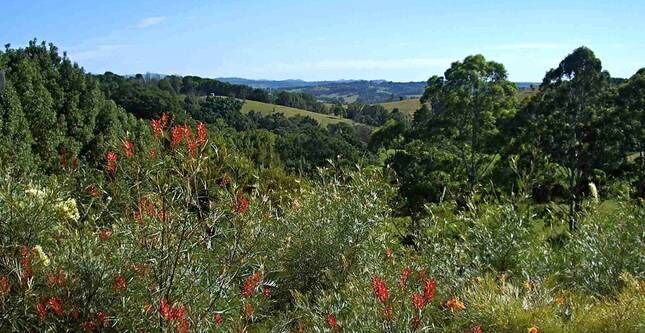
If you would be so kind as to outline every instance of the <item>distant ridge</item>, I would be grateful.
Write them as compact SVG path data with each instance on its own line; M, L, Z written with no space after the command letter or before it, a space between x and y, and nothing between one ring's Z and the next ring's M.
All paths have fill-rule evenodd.
M284 90L294 92L303 92L314 96L321 101L349 103L358 101L366 103L381 103L401 100L411 98L416 98L423 94L426 83L425 81L397 82L382 80L346 80L324 81L307 81L298 79L278 80L258 80L239 78L234 77L232 78L216 78L218 80L234 84L246 85L255 88L278 90ZM529 82L516 82L517 85L520 90L526 90L539 86L539 83Z

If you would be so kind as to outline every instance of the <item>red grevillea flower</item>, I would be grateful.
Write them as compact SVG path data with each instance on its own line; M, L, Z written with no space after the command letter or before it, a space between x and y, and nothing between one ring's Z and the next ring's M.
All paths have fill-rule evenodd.
M154 119L150 121L151 129L152 127L153 135L156 137L161 137L163 134L163 128L162 124L161 119Z
M234 201L232 207L235 212L239 214L243 214L248 210L249 206L249 200L244 196L240 194L239 194Z
M98 198L100 195L97 186L94 184L90 184L86 189L87 193L91 196L95 198Z
M207 133L206 126L201 122L199 122L196 127L197 135L197 143L201 145L205 143L207 139Z
M49 308L51 309L54 314L58 316L62 316L64 313L62 305L60 299L56 297L50 297L47 303Z
M251 297L254 291L257 286L261 281L262 278L260 273L258 271L247 277L241 289L241 295L246 298L247 298Z
M432 279L434 278L429 278L424 281L424 295L426 302L431 302L435 295L437 285L436 280Z
M177 325L177 331L180 333L188 333L189 331L190 326L188 320L184 319L183 319L179 321Z
M187 147L189 154L191 157L195 157L197 154L198 146L198 142L196 141L191 137L187 137L186 142Z
M160 315L166 320L171 320L173 315L172 310L172 306L165 297L160 299Z
M335 315L331 313L329 313L328 315L327 313L326 319L327 325L328 325L330 329L335 330L339 327L338 326L337 320Z
M472 332L470 333L483 333L483 330L480 325L475 325L477 326L473 326L470 331Z
M129 139L125 139L122 143L122 146L124 154L127 158L132 158L134 155L134 143L130 140Z
M421 310L425 307L426 303L424 297L421 293L414 293L411 297L411 302L413 306L416 310Z
M379 302L384 303L388 300L389 296L389 291L387 287L386 283L383 279L378 276L373 276L371 280L372 284L373 291L376 298L377 298Z
M96 324L97 323L99 327L108 327L109 325L108 315L104 312L103 311L99 311L95 316L96 320Z
M221 313L218 312L214 314L213 319L215 323L216 326L219 327L222 325L223 321L223 317Z
M104 242L110 239L113 233L111 229L107 228L101 228L99 231L99 239Z
M271 297L271 288L267 286L264 286L262 293L263 296L268 299L269 298Z
M33 275L32 266L31 255L29 247L23 245L21 248L21 257L20 261L22 270L21 280L23 285L27 284L29 279L31 279Z
M106 169L108 173L113 174L116 172L117 166L117 162L118 158L117 154L111 151L108 151L106 155Z
M8 295L11 289L11 285L9 279L6 275L0 275L0 296L3 296Z
M172 148L176 148L184 139L187 139L192 137L192 133L190 129L187 125L176 125L171 128L171 146Z
M400 288L404 288L407 284L407 282L413 272L411 268L409 267L405 267L402 271L399 277L399 286Z
M41 321L45 319L47 315L47 309L45 304L43 303L38 303L36 306L36 312L38 316Z
M119 292L120 292L125 290L127 286L125 277L121 275L115 277L113 284L115 290Z

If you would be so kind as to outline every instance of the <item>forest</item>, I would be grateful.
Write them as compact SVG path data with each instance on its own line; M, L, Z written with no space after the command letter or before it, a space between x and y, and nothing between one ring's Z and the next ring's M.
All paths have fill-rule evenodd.
M4 46L0 60L0 332L530 332L642 332L645 328L645 127L645 67L628 78L613 78L590 48L582 46L562 55L530 94L521 93L502 64L477 54L454 60L443 74L428 78L417 111L411 115L376 104L338 101L328 104L305 92L257 88L194 76L91 74L52 44L32 40L24 47ZM324 125L309 117L241 111L246 99L348 118L353 122Z

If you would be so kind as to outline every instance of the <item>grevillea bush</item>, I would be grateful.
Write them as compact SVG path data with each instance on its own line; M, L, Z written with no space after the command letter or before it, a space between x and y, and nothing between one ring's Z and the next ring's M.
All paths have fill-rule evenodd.
M62 175L12 178L8 170L0 179L0 332L50 331L207 332L286 332L403 332L407 331L454 332L635 332L644 330L643 237L644 208L625 202L608 206L589 202L576 233L565 232L562 243L552 242L552 229L528 207L510 200L463 210L447 204L427 206L429 217L408 228L408 219L394 217L389 207L396 189L386 183L380 170L331 166L306 181L272 169L256 171L254 165L229 148L202 124L177 124L163 115L138 135L128 134L114 141L100 168L74 167Z

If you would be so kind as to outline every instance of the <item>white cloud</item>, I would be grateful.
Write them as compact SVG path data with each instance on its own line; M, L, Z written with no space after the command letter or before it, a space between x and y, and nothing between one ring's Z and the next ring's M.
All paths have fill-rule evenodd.
M150 17L144 18L138 22L135 26L137 28L142 29L162 23L167 18L164 16L153 16L155 17Z

